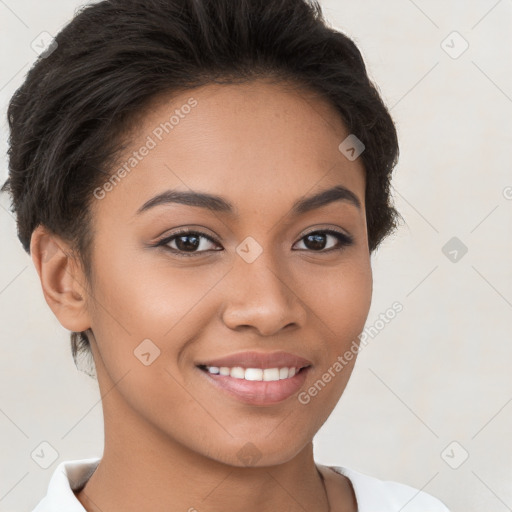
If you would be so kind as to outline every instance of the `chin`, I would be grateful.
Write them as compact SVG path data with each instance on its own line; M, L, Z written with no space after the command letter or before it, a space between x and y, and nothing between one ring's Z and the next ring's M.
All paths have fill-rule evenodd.
M254 436L251 441L249 436L247 441L240 441L240 438L232 440L231 447L224 449L222 453L217 453L217 460L231 466L242 467L261 467L278 465L286 463L298 455L307 443L299 443L300 439L291 439L287 436L288 444L284 440L268 437L260 432L259 435Z

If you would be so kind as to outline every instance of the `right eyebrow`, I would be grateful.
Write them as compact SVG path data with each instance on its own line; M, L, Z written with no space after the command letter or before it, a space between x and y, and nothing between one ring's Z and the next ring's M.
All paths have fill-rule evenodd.
M136 212L137 215L159 205L173 203L177 203L195 207L207 208L219 212L229 213L234 214L234 207L228 200L220 196L199 192L192 191L192 192L185 191L167 190L145 202Z

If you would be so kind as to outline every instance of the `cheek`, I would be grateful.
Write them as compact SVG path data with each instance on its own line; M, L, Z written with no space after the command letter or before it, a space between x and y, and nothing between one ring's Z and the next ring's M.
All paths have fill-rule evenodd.
M97 274L97 285L94 290L96 305L92 320L92 326L103 362L112 380L120 379L127 371L131 371L131 380L140 379L147 388L153 382L172 381L171 375L179 375L182 369L191 367L189 344L193 344L202 331L204 326L210 322L218 310L218 303L215 287L229 269L222 266L199 266L171 263L164 257L141 257L136 255L120 258L112 254L109 258L102 261L102 265ZM139 357L149 352L148 358L154 361L146 368ZM178 403L187 404L187 396L181 396Z
M331 318L333 323L333 331L341 334L345 342L348 334L352 338L359 335L364 326L370 308L372 295L372 276L370 267L357 265L339 274L341 274L332 285L330 291L330 300L325 300L326 308L326 318Z
M369 257L358 253L351 258L336 266L312 269L299 271L294 279L297 286L297 294L307 307L311 309L310 322L320 321L319 327L327 339L333 339L334 344L341 345L358 336L364 327L371 304L372 294L372 272Z
M164 256L151 258L146 256L118 257L113 253L102 265L98 272L98 286L95 292L96 297L106 307L98 309L99 316L108 324L112 324L113 329L138 336L162 338L200 303L207 293L222 276L223 272L213 268L207 272L198 267L172 264Z
M324 342L322 346L322 362L298 398L299 402L304 409L303 414L308 414L312 434L316 432L324 423L338 402L346 387L356 363L360 335L363 330L371 304L372 290L372 274L369 259L362 258L339 268L339 272L328 272L323 278L317 275L314 280L304 281L305 290L309 290L309 301L308 305L315 314L310 315L310 322L315 323L315 330ZM315 294L310 292L316 290Z

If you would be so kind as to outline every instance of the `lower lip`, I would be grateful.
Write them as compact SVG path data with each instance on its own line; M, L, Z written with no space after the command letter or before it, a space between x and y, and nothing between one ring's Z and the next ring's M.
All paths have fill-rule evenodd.
M200 368L199 369L208 379L212 384L225 391L239 400L248 404L255 405L270 405L278 403L290 397L299 391L303 385L310 367L306 367L297 373L292 377L276 381L250 381L217 374L213 374Z

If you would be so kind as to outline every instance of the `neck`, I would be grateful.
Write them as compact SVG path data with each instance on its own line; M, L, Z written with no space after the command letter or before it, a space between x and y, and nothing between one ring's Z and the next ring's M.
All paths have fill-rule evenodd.
M238 512L242 505L245 512L273 512L278 509L296 512L307 510L328 511L329 505L321 476L314 461L312 442L305 446L296 456L284 463L262 467L229 466L211 457L206 457L192 450L141 420L132 410L114 411L104 405L105 433L105 450L98 467L77 497L87 512L139 512L146 509L155 512L194 511L207 510L211 512Z

